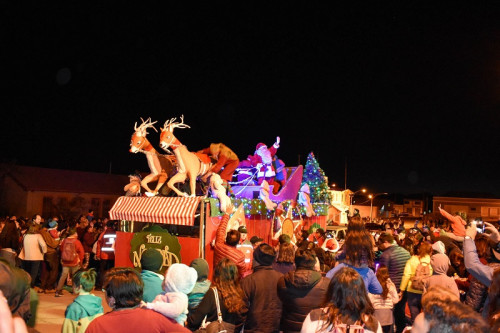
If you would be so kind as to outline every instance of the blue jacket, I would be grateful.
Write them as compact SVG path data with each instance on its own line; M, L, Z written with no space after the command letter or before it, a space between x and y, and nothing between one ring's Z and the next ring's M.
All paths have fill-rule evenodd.
M362 277L366 288L369 293L376 294L381 294L383 290L382 287L376 277L375 273L371 268L367 267L356 267L343 263L341 263L326 273L326 277L331 279L335 273L339 270L344 267L348 267L352 268L358 272Z

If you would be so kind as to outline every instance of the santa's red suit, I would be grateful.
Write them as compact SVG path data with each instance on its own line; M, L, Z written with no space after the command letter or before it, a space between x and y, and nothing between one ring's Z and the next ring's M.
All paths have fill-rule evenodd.
M270 149L263 143L257 144L255 154L252 156L248 155L248 159L253 167L256 167L258 171L257 176L258 185L261 185L265 179L269 184L273 184L275 175L276 175L274 166L273 165L273 158L276 153L279 146L279 136L276 141Z

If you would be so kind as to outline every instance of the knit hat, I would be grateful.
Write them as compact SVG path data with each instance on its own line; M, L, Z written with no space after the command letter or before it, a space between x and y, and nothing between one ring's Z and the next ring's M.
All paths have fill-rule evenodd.
M155 272L159 271L163 264L163 257L161 253L157 249L153 248L149 248L143 252L140 260L141 266L143 270L147 270Z
M49 227L52 228L56 227L58 225L57 221L53 220L51 220L48 224Z
M314 268L316 261L317 255L311 250L304 250L300 249L296 251L295 256L295 264L297 268L315 269Z
M165 276L164 284L164 288L165 292L180 292L186 294L186 295L190 293L194 287L198 277L197 271L193 268L181 263L173 263L168 269Z
M442 254L446 254L446 249L444 243L441 241L437 241L432 245L432 249L437 252Z
M240 233L247 233L247 229L246 226L243 225L239 227L238 230Z
M197 281L203 281L207 279L208 278L209 270L209 265L207 261L205 259L201 258L196 258L190 263L190 267L194 268L196 270L197 274Z
M253 253L253 257L256 262L262 266L271 266L275 260L276 256L277 255L271 255L267 253L264 253L261 249L261 247L266 245L270 247L269 245L264 243L259 246L255 249Z

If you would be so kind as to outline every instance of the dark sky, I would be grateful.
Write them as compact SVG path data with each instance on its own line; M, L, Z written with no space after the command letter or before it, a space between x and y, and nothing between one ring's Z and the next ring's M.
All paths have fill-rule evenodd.
M372 2L358 5L279 2L262 4L247 1L238 3L210 3L189 7L180 3L126 6L121 2L102 2L97 5L35 2L31 5L8 5L3 8L0 22L3 59L2 68L3 160L24 165L103 172L123 174L149 170L144 155L127 152L135 121L150 117L161 125L168 119L182 115L191 129L177 129L174 134L192 151L206 147L212 142L224 142L243 159L254 152L257 142L272 144L277 136L282 137L278 155L289 166L305 164L308 153L313 152L331 182L344 186L345 167L347 163L347 187L353 190L366 186L372 192L431 192L436 195L452 191L486 192L500 196L498 144L500 121L500 11L494 4L456 3L441 6L399 2ZM159 134L151 131L148 138L159 151Z

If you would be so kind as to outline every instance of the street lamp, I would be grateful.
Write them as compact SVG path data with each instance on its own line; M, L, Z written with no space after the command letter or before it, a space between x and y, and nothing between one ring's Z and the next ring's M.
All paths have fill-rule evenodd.
M372 222L373 205L373 200L376 196L383 195L388 195L388 193L378 193L373 195L371 194L367 197L369 198L371 202L370 211L370 222Z
M357 191L350 194L350 207L349 211L352 216L352 204L353 198L357 193L361 192L366 193L366 189L363 188L363 189Z

